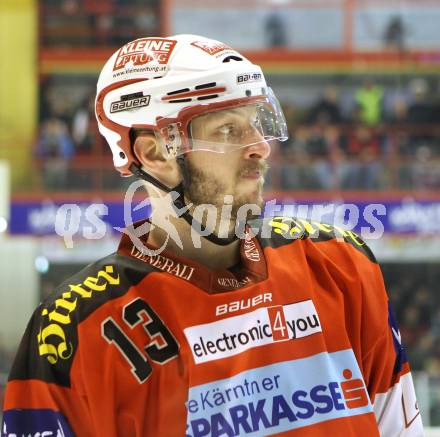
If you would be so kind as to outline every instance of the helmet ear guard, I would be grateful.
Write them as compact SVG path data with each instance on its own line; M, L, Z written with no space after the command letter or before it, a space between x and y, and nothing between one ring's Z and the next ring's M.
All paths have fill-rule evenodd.
M132 141L130 135L131 128L117 123L109 117L104 107L104 100L110 92L119 88L130 84L139 82L139 80L128 80L111 84L100 91L97 95L95 102L95 114L98 124L99 131L106 139L112 151L114 165L124 178L133 175L130 169L132 164L140 165L132 150Z

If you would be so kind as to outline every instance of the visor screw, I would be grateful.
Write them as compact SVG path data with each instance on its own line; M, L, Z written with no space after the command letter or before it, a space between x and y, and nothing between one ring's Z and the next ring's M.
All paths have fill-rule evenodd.
M251 96L252 93L251 90L246 90L245 93L247 97Z
M126 157L125 153L121 152L120 151L119 156L121 159L125 159Z

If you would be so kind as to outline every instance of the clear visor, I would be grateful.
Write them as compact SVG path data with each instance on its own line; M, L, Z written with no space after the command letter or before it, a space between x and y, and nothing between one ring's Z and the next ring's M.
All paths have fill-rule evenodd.
M191 151L210 151L220 153L224 153L263 142L284 141L288 139L287 126L281 107L273 94L264 101L210 112L194 117L189 126L189 143Z
M164 157L174 157L192 151L208 151L220 153L224 153L263 142L284 141L288 139L288 133L286 121L280 105L270 88L268 94L249 103L238 106L224 107L205 112L199 115L193 116L188 125L188 144L185 143L181 134L181 123L171 123L161 129L160 133L156 132L157 139L163 147Z

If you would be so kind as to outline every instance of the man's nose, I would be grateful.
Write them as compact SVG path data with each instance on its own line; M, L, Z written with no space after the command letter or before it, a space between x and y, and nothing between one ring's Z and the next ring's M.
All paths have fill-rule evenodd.
M271 148L268 142L261 136L261 139L250 145L243 147L244 153L244 157L247 159L267 159L271 152Z

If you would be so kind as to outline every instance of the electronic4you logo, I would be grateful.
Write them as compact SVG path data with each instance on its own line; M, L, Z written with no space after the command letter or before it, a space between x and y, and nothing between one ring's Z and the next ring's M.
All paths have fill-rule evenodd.
M321 324L315 307L311 299L291 304L260 308L242 315L231 317L210 323L186 328L184 332L192 351L195 362L198 364L236 355L250 349L280 341L286 341L309 336L322 331Z

